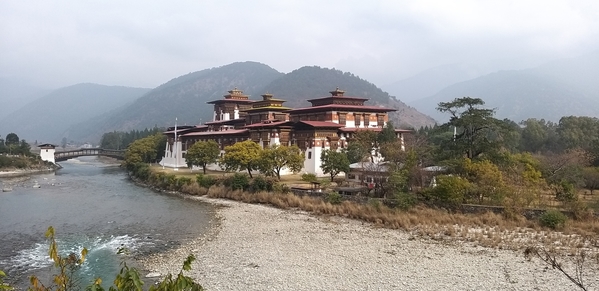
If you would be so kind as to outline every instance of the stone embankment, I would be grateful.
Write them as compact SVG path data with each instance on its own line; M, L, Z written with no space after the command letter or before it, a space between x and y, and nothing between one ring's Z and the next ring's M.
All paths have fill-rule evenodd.
M359 221L336 217L316 216L303 212L277 209L266 206L203 198L197 198L208 202L225 205L219 209L217 226L209 233L174 250L144 258L141 265L153 276L179 272L183 261L190 253L198 258L189 274L208 290L576 290L575 286L557 271L549 268L537 261L529 261L519 252L480 247L464 242L438 241L412 236L409 232L381 228ZM599 287L599 278L595 276L587 276L598 281L586 282L593 287Z

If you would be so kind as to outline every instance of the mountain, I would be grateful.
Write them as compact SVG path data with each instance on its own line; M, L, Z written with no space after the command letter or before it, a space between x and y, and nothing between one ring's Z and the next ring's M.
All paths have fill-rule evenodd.
M53 91L46 95L27 104L23 107L0 120L0 133L7 134L11 132L17 133L19 137L31 141L58 143L64 137L71 138L66 131L71 125L102 114L131 102L150 90L149 89L112 86L84 83L58 89Z
M593 53L576 58L557 60L534 68L521 70L501 71L451 85L428 97L408 103L420 111L431 116L441 123L450 119L448 114L439 113L436 109L438 102L447 102L457 98L466 96L481 98L486 102L486 107L496 109L496 117L501 119L506 118L518 122L530 118L541 118L555 122L564 116L584 116L599 117L599 81L599 53Z
M219 67L195 72L175 78L149 92L129 105L104 116L72 126L69 130L75 140L82 140L99 141L103 133L115 130L120 131L149 128L156 126L163 127L174 125L176 118L179 125L194 125L213 120L213 107L205 102L217 99L221 99L226 92L236 87L243 90L246 94L258 96L264 86L283 75L283 74L268 66L257 62L239 62Z
M420 128L421 126L434 124L434 120L399 101L393 98L374 85L351 74L332 69L316 67L303 67L287 74L281 73L264 64L253 62L239 62L220 67L194 72L174 79L154 89L127 106L71 127L68 131L75 140L99 141L104 132L150 128L155 126L165 127L174 125L176 118L179 125L194 125L213 120L213 106L205 103L213 100L222 99L224 94L235 87L242 90L254 100L259 100L262 93L271 93L277 98L288 100L284 106L297 107L309 106L307 99L328 96L328 92L338 87L346 91L346 96L352 96L370 98L370 103L399 109L390 116L397 126Z
M22 81L14 80L7 78L0 78L0 121L11 113L19 109L28 103L36 99L41 97L49 92L49 90L43 89L34 85L32 85Z
M271 93L277 98L288 100L285 104L285 106L297 108L311 106L307 99L329 96L328 92L333 90L337 87L345 91L346 96L369 98L368 104L378 105L396 109L399 111L390 113L391 120L393 120L395 125L406 128L419 128L426 125L430 125L434 124L434 120L391 96L373 84L350 73L332 69L323 68L315 66L306 66L288 73L264 87L262 91Z
M393 83L382 86L383 89L404 102L410 102L431 96L448 86L452 85L456 83L472 79L490 72L472 65L462 64L450 64L431 68L406 79L400 80Z

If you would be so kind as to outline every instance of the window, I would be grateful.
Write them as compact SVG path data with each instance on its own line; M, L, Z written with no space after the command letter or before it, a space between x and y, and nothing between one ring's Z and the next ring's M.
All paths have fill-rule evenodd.
M354 115L355 122L355 126L358 127L360 126L361 116L357 114Z
M346 113L339 113L339 124L344 125L346 124Z
M383 127L384 123L384 115L378 115L377 118L377 124L378 122L377 126L379 127Z
M313 152L308 152L308 159L311 159L312 153Z
M355 179L355 175L353 174L348 174L348 179Z
M367 127L369 126L370 122L370 115L365 115L364 122L364 126Z

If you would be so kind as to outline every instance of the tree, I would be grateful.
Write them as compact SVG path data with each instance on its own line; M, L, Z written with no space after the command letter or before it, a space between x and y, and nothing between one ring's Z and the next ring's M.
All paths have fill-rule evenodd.
M370 153L368 148L365 148L360 144L356 142L352 142L346 147L348 148L343 149L343 151L347 156L350 163L354 163L361 162L368 157L370 160Z
M0 138L0 154L8 152L8 148L6 147L4 139Z
M261 151L259 164L258 167L261 172L268 176L271 175L275 175L280 181L280 173L283 168L289 168L294 174L302 170L304 160L304 156L300 149L295 145L289 147L287 146L275 145Z
M31 147L24 138L20 142L18 149L19 154L26 156L30 156L31 154Z
M365 154L363 158L368 157L372 163L374 161L374 157L378 149L378 135L376 132L369 130L365 130L363 131L359 131L355 133L353 138L350 144L353 143L360 149L357 152ZM362 159L358 160L361 161Z
M379 144L393 143L397 140L397 136L392 122L390 120L383 129L382 129L377 138Z
M556 125L549 121L545 121L544 119L539 120L532 118L521 122L522 127L520 149L528 152L535 153L556 148L557 138L555 130L556 130Z
M438 104L437 110L441 112L447 112L451 114L450 121L442 126L447 129L455 129L455 134L453 140L444 145L457 156L464 154L468 158L473 159L478 157L484 153L489 153L501 147L501 144L497 143L501 136L498 124L498 120L493 117L494 113L494 109L489 109L479 108L485 104L483 100L479 98L464 97L457 98L450 102L442 102Z
M226 171L234 171L247 170L248 174L252 178L251 170L256 170L259 164L261 148L258 144L250 140L247 140L242 142L238 142L230 146L225 147L225 152L220 162L221 166L225 168Z
M559 137L559 140L562 145L563 149L571 149L580 148L587 149L591 147L593 142L599 139L597 136L597 132L599 132L599 119L591 117L585 117L569 116L567 117L562 117L559 122L557 129L557 133Z
M12 145L18 145L20 140L17 134L13 133L9 133L6 137L5 143L7 146Z
M599 168L597 167L587 167L583 169L582 173L585 187L591 191L591 196L593 193L593 191L599 189Z
M217 142L213 140L209 140L207 141L200 141L193 144L187 151L186 158L185 158L189 167L194 166L201 166L205 175L206 173L206 166L209 164L216 163L217 160L220 154L220 148Z
M67 138L65 137L63 137L61 143L62 148L65 149L67 144Z
M160 148L163 146L165 137L161 134L157 134L141 139L135 141L131 144L129 146L125 152L125 164L128 166L132 166L136 164L143 163L150 163L156 161L159 155L161 155Z
M331 175L330 176L332 182L335 176L341 172L348 172L350 168L349 167L350 163L346 154L342 152L338 152L330 149L325 149L322 153L320 158L321 162L321 166L323 173Z
M9 154L13 154L18 146L19 146L19 138L17 134L13 133L9 133L6 137L5 144L8 150Z

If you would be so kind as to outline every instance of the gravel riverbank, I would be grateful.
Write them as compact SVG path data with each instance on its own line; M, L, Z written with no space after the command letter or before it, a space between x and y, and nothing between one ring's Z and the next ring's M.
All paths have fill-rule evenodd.
M557 271L547 268L538 261L527 261L521 252L484 248L462 243L439 242L411 236L408 232L380 228L358 221L336 217L314 216L304 212L276 209L268 206L247 204L223 200L200 198L204 201L225 206L218 211L219 223L210 233L177 249L143 259L142 264L148 271L162 274L179 272L184 258L192 252L197 259L191 272L187 273L209 290L577 290L575 286ZM589 282L591 287L599 287L599 282Z

